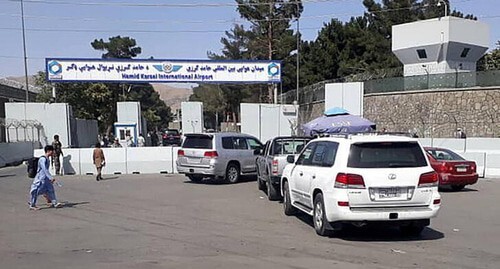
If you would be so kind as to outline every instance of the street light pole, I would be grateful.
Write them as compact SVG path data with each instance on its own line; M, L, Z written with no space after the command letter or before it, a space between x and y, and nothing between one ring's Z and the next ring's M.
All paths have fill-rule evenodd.
M448 4L447 2L443 0L439 0L437 4L438 7L442 5L440 4L444 4L444 8L445 12L444 16L447 17L448 15Z
M296 97L297 105L299 102L299 89L300 69L300 15L297 15L297 28L296 32L297 38L296 37L297 46L296 65L297 65L296 76ZM299 5L297 1L297 13L299 10Z
M28 76L27 57L26 47L25 28L24 8L24 4L23 0L20 1L21 6L21 10L22 28L22 35L23 47L23 51L24 55L23 56L24 60L25 82L25 89L26 97L25 95L26 103L30 102L29 101L29 89Z

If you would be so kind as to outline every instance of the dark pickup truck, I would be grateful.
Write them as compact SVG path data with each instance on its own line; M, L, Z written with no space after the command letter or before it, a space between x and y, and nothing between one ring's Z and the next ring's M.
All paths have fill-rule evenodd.
M287 163L287 155L298 155L300 152L311 139L310 137L296 137L288 136L286 137L276 137L266 142L265 147L260 153L256 160L258 188L261 190L267 191L268 200L281 200L280 188L279 186L282 172Z

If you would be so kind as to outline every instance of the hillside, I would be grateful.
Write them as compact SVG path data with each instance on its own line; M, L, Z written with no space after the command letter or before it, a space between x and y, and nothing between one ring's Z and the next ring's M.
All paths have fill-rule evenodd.
M160 96L160 99L164 101L167 105L171 107L172 112L176 112L174 111L181 108L181 102L187 101L192 93L192 89L188 88L180 88L169 86L165 84L151 84L157 93L158 92Z
M192 93L192 89L188 88L189 87L183 88L179 88L170 86L166 84L152 84L155 91L159 93L160 99L164 101L167 105L171 107L172 112L176 112L174 111L181 108L181 102L187 101ZM8 77L4 79L17 82L21 85L24 85L25 81L23 76L21 77ZM34 86L34 77L29 75L29 84Z

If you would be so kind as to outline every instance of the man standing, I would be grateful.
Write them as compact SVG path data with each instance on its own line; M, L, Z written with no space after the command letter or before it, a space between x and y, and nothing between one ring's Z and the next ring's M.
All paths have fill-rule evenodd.
M61 170L60 160L60 156L64 155L63 154L62 149L62 144L59 140L59 136L57 134L55 135L54 136L54 140L52 144L52 145L54 149L54 153L52 157L53 163L55 169L56 175L59 175Z
M137 141L138 147L144 147L145 145L145 139L142 134L143 133L140 133L138 139L137 137Z
M35 177L31 186L30 193L31 198L29 210L40 210L36 205L37 199L39 195L46 195L52 204L51 203L51 207L59 208L62 207L62 204L57 202L54 188L53 184L55 180L51 175L49 171L50 164L49 157L53 156L55 153L54 147L51 145L47 145L44 149L45 155L39 158L38 163L37 173Z
M96 181L98 181L102 179L101 173L103 165L104 167L105 165L105 159L103 151L101 148L101 147L100 143L97 143L93 152L93 161L97 171Z

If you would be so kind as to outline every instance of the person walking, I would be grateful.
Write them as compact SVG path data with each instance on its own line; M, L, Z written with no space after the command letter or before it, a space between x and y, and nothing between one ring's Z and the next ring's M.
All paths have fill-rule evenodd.
M97 172L96 181L98 181L102 179L102 177L101 173L102 169L105 165L105 158L104 153L101 147L100 143L97 143L93 152L93 162L96 167Z
M59 137L56 133L56 135L54 135L54 140L52 143L52 145L54 149L54 153L52 157L52 163L55 169L56 176L57 174L58 176L61 172L61 169L60 156L63 156L62 148L62 144L59 139Z
M51 207L58 208L62 207L62 204L57 202L54 187L55 178L51 175L49 170L50 164L49 157L52 157L55 153L55 148L51 145L47 145L44 149L45 155L39 158L38 162L37 173L32 183L30 190L30 195L29 210L40 210L36 205L37 199L39 195L45 195L51 203Z
M138 138L137 139L137 143L138 147L143 147L145 146L145 142L146 142L144 137L143 137L142 133L140 133Z

